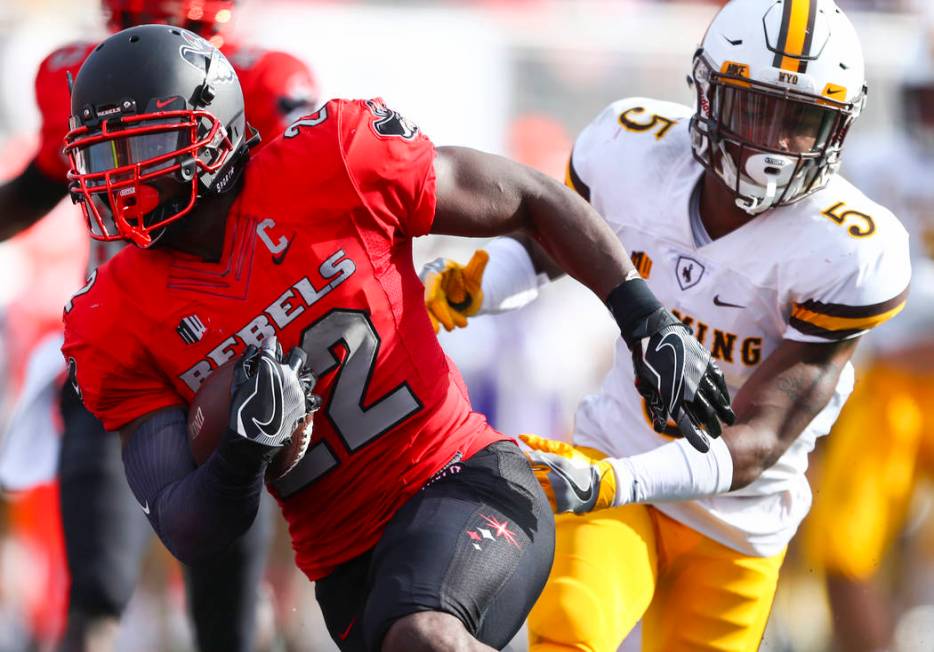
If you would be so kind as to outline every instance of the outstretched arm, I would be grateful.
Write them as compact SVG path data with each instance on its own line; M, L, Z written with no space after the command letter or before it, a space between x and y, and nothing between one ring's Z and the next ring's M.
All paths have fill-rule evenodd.
M559 267L585 285L606 302L620 328L621 334L632 352L638 389L647 399L656 428L661 430L669 416L676 421L681 432L697 449L705 452L709 447L708 436L719 437L722 421L733 423L728 393L722 374L705 350L690 334L690 330L663 307L633 267L622 243L600 215L577 194L537 171L506 159L464 148L438 148L435 160L437 202L433 233L480 237L517 233L537 243Z
M682 440L665 444L648 452L624 458L589 460L570 445L534 437L525 437L526 442L538 451L532 454L538 476L558 511L587 511L625 504L695 499L745 487L774 465L814 418L825 408L832 397L843 369L855 350L858 338L831 343L808 343L786 340L755 370L735 398L737 422L723 430L722 439L712 442L710 454L701 455ZM583 487L592 486L595 490L591 502L580 501L567 479Z
M809 343L786 340L757 368L738 393L734 402L738 422L725 430L723 436L730 451L733 462L733 477L731 489L738 489L749 484L775 463L807 426L828 403L832 397L844 367L855 351L859 338L830 343Z
M67 193L67 186L61 182L48 178L38 168L34 161L16 177L0 185L0 241L9 239L32 225L48 213Z
M538 243L560 268L591 289L603 300L634 271L627 252L615 234L595 210L583 199L546 175L504 158L461 147L439 147L435 159L435 169L437 180L437 207L432 233L473 237L489 237L509 234Z

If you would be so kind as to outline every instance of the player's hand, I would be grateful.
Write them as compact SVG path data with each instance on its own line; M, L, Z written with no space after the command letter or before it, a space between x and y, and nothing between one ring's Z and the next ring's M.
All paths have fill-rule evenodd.
M320 398L312 393L316 378L305 368L306 353L298 347L293 348L285 362L279 345L274 336L263 340L261 348L250 346L235 366L229 428L233 435L255 446L265 460L269 462L279 449L288 444L300 421L320 406Z
M578 514L612 507L616 496L617 479L613 467L606 461L594 459L568 443L525 434L519 438L534 450L528 455L532 469L543 489L555 513L573 512Z
M489 259L488 252L479 248L465 267L452 260L443 258L435 259L423 267L421 277L425 287L425 303L434 329L437 334L441 325L449 332L457 328L464 328L467 324L467 318L478 313L483 304L482 276Z
M676 422L679 431L699 452L709 451L709 437L719 437L722 430L720 420L730 425L735 422L735 416L730 406L729 392L722 373L707 350L692 336L691 330L666 309L660 308L648 316L638 330L637 336L630 341L638 391L645 398L655 431L663 433L669 416Z

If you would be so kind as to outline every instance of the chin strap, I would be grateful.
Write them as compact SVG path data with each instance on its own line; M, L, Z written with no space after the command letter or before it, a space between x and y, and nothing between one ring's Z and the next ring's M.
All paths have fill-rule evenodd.
M756 215L766 211L772 207L777 197L777 184L773 181L769 181L766 187L766 194L763 198L737 196L735 200L735 204L750 215Z
M737 195L735 199L736 206L751 215L756 215L766 211L774 205L778 196L778 187L776 181L770 177L766 183L764 197L759 197L744 195ZM723 181L732 188L736 187L743 183L742 174L724 146L723 142L718 142L717 146L724 169L723 173L718 173Z

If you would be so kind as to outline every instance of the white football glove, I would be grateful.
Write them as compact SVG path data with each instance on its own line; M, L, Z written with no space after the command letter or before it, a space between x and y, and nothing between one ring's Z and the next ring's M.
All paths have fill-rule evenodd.
M311 392L315 383L314 375L305 369L306 353L298 347L292 349L287 362L282 362L282 350L274 336L263 341L261 348L249 347L237 364L234 373L230 419L230 429L233 434L259 447L263 452L264 459L270 461L278 450L289 443L293 433L308 413L316 410L321 400Z

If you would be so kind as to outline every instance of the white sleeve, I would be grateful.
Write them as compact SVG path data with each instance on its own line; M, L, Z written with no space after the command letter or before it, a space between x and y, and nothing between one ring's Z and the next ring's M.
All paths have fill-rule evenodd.
M860 336L898 314L906 303L911 272L907 233L891 214L876 213L879 218L875 228L886 231L856 240L852 246L831 258L812 261L808 268L800 272L796 285L790 293L790 311L784 338L807 342L822 342L843 340Z

